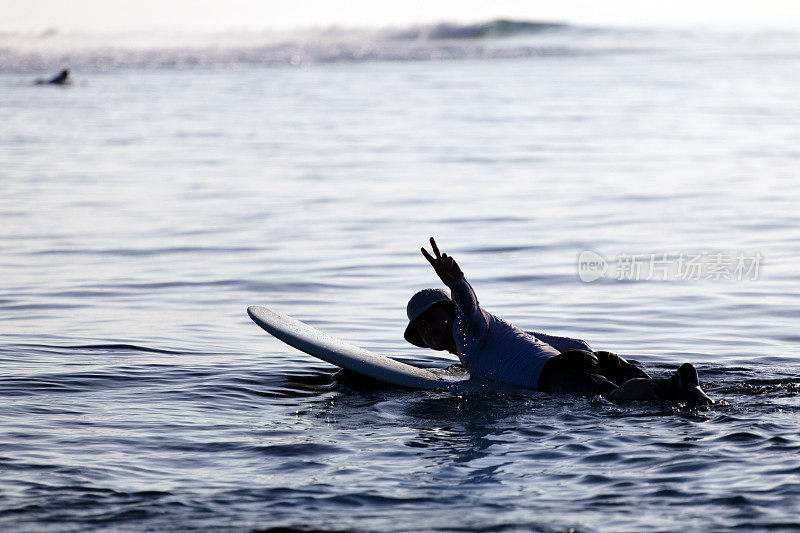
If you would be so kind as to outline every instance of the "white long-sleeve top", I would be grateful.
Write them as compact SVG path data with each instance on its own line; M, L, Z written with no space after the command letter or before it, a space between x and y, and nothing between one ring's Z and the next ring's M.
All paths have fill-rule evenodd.
M592 350L583 340L554 336L541 333L524 331L480 308L476 295L470 284L463 277L450 285L453 300L456 305L456 319L453 326L453 333L456 344L458 357L472 377L496 381L534 389L538 389L540 373L545 364L551 357L572 349Z

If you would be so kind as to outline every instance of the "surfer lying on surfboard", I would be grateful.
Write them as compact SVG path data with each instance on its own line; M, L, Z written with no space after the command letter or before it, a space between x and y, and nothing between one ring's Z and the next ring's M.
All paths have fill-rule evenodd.
M34 81L34 85L44 85L48 84L53 85L69 85L72 83L68 69L64 69L56 75L49 80L41 79L41 78Z
M605 351L594 351L582 340L524 331L482 309L473 290L455 260L446 254L442 254L431 236L432 256L423 246L422 253L432 266L443 283L449 287L452 297L442 289L425 289L416 293L408 303L407 312L409 320L404 337L413 345L455 353L472 377L491 380L548 392L590 396L601 395L615 402L658 399L695 404L709 404L714 402L700 389L698 375L693 365L685 362L670 378L656 379L616 354Z

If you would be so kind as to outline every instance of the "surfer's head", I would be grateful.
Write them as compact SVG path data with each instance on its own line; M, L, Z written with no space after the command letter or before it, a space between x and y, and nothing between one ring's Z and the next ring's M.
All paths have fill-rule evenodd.
M454 304L447 293L440 289L425 289L416 293L410 300L407 307L409 322L404 334L405 339L412 344L437 350L444 350L453 351L455 346L452 333L453 324L455 319L455 313Z

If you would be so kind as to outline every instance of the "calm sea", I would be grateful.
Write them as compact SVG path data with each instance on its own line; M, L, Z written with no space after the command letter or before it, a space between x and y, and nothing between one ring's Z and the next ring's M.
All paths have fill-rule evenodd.
M298 34L144 35L3 34L0 39L0 526L4 531L295 530L356 531L666 531L795 530L800 527L800 365L798 242L800 185L800 35L494 25L483 28L442 26L391 31L316 30ZM584 338L597 349L617 351L658 376L693 361L717 406L698 410L653 403L626 405L519 390L454 393L410 391L357 380L270 337L247 318L247 305L268 305L358 345L423 367L446 367L454 358L404 344L405 303L413 291L440 283L418 250L431 235L458 260L486 309L529 329ZM599 280L583 283L577 257L584 251L608 268ZM31 86L31 81L70 66L76 83L69 87Z

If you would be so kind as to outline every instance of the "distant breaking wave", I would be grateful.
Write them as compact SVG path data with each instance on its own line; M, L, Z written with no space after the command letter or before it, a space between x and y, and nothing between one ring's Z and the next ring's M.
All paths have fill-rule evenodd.
M610 48L574 41L593 30L558 23L504 20L500 19L476 24L439 23L398 28L351 28L329 27L294 30L234 31L199 33L155 31L109 33L63 32L53 29L35 34L13 33L0 34L0 70L19 72L46 72L68 67L77 70L109 70L121 68L198 68L246 65L283 65L292 66L344 62L397 61L435 61L469 59L486 59L573 55L608 52Z
M395 28L350 28L330 27L295 30L233 31L210 33L167 32L163 31L107 33L63 32L53 29L38 33L0 33L0 72L51 72L68 67L78 71L96 71L123 68L158 68L181 69L237 66L241 65L294 66L346 62L409 61L433 61L479 59L496 59L624 53L697 47L706 50L717 48L721 50L745 44L740 35L714 36L710 34L675 30L645 30L583 27L559 23L499 19L481 23L467 24L444 23ZM777 48L785 47L786 42L797 43L797 34L778 38Z
M468 39L505 37L519 35L534 34L546 31L569 29L569 25L561 23L517 21L502 19L473 24L460 24L442 23L434 25L415 26L406 30L402 30L389 34L393 37L403 39L433 40L448 39Z

